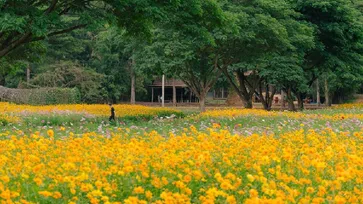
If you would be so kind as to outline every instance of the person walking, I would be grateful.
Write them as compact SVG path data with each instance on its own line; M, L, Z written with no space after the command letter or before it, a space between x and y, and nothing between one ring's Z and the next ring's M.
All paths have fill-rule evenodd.
M109 121L113 121L111 120L115 121L115 110L112 104L110 103L109 105L111 109L111 116L109 117Z

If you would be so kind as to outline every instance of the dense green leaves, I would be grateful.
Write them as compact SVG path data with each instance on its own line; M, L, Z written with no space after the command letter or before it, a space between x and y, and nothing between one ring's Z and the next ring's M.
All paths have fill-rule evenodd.
M344 88L344 84L351 88L345 89L345 96L353 93L357 86L361 83L359 79L363 77L362 75L363 34L362 13L357 6L358 1L329 0L317 1L309 1L298 1L297 8L304 16L304 18L314 26L316 35L316 48L306 53L305 62L303 67L308 76L308 80L310 84L318 77L330 75L330 92L334 93L334 91L341 92Z
M47 1L6 0L0 6L0 59L16 48L33 41L42 40L48 37L70 32L70 31L86 27L91 28L96 28L104 25L108 23L116 23L120 26L126 29L131 33L144 36L149 34L155 22L162 22L174 27L182 25L189 25L186 21L203 22L203 16L214 15L214 13L205 14L205 7L209 10L219 10L215 1L185 0L184 1L174 0L166 2L151 0L135 0L125 1L113 0L95 1L91 0L81 1L57 0ZM209 27L214 25L207 24Z

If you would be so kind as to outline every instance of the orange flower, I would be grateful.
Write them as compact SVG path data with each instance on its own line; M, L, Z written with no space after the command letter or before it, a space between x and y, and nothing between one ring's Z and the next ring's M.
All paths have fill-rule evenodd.
M259 197L258 196L258 191L254 189L251 189L249 192L251 198Z

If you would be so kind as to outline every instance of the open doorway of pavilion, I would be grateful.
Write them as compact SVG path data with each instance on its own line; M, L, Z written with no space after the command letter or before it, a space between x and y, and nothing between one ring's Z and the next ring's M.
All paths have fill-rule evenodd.
M165 90L165 100L164 98L165 103L173 103L173 92L174 88L172 87L175 87L176 100L177 103L196 103L199 101L197 97L195 95L182 80L174 79L165 79L165 84L164 82ZM158 79L154 80L152 84L153 85L148 86L151 88L151 102L154 103L161 103L162 91L162 80L158 78Z

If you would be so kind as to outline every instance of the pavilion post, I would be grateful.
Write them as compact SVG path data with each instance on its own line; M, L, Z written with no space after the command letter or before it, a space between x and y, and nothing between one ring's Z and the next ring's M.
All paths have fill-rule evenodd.
M162 107L164 107L165 103L164 105L165 95L165 75L162 75Z
M172 86L173 89L173 106L175 107L177 105L176 92L175 80L174 77L172 82L173 84L172 83L173 87Z
M30 66L28 63L27 70L27 76L26 74L27 82L27 86L29 86L30 82Z
M154 87L152 87L152 94L151 101L153 104L154 100Z
M321 103L320 96L320 92L319 79L316 80L317 95L317 104L319 107Z

